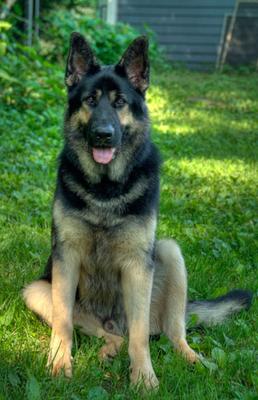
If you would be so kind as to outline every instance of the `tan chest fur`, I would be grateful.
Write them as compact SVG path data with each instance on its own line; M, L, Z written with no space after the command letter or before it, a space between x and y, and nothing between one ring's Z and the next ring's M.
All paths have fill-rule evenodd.
M88 311L99 317L101 320L110 319L116 320L120 325L120 329L125 330L125 319L121 286L121 274L124 268L129 268L136 261L142 259L143 263L148 262L147 258L152 248L155 236L156 220L155 216L149 216L141 219L134 217L127 216L123 221L116 225L111 224L111 228L106 228L95 226L91 226L87 221L87 215L84 219L83 214L69 213L64 209L58 200L54 207L54 220L58 230L58 240L59 240L79 252L81 261L81 266L79 283L78 288L80 305Z

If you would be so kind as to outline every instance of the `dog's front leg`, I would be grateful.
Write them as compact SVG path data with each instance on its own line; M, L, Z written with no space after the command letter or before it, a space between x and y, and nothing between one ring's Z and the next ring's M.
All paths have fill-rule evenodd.
M149 327L150 305L151 294L152 288L153 272L150 266L149 268L143 260L135 260L129 263L122 271L122 284L125 308L129 333L129 349L128 349L131 365L131 383L136 384L143 382L147 389L152 389L158 386L158 381L152 367L149 346Z
M76 289L78 284L79 277L80 261L79 254L76 250L64 243L61 253L57 256L53 255L52 278L52 300L53 304L52 325L52 331L48 361L48 365L51 369L53 375L56 375L63 369L66 376L71 378L72 372L71 356L73 325L73 310L74 306Z

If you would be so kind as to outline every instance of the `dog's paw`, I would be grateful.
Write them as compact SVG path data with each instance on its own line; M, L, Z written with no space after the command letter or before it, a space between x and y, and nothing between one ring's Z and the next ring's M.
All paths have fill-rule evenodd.
M190 347L185 339L180 339L176 345L176 348L189 363L195 363L199 361L200 359L199 355L193 350Z
M159 382L152 368L137 368L135 367L131 369L131 373L130 377L131 383L133 386L137 386L141 384L143 384L146 390L150 391L151 390L158 390L159 384Z
M72 378L72 361L71 356L63 355L61 357L57 356L53 359L52 356L49 355L47 366L50 368L52 376L56 376L58 375L63 371L65 376L68 378Z
M70 346L65 346L62 342L58 337L52 337L51 341L49 354L47 363L47 367L50 369L51 373L53 376L57 376L59 374L63 371L65 376L69 378L72 377L72 358L71 353Z
M104 345L103 345L100 350L98 354L98 357L101 362L103 361L107 361L113 358L117 355L117 351L113 343L108 344Z
M122 337L116 336L112 337L112 339L108 339L105 345L103 345L99 352L99 354L98 356L100 361L105 361L115 357L119 351L122 345L124 340Z
M199 356L195 351L190 348L189 347L189 351L188 349L187 351L183 353L183 357L190 363L195 363L199 361L200 360Z

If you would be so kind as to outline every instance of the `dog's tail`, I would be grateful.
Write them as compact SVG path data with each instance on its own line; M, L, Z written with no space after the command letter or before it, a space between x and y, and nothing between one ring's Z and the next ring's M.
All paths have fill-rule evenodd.
M187 310L186 314L188 323L191 325L204 325L209 326L221 323L222 322L233 314L238 312L242 310L247 310L251 305L253 296L251 292L239 289L236 289L229 292L225 295L210 300L196 301L192 301L188 302L187 306Z

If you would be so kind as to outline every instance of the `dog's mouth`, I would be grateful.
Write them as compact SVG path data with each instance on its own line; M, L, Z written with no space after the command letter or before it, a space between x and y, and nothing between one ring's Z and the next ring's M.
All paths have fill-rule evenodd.
M115 155L116 148L93 148L92 153L93 158L96 163L103 164L108 164L114 159Z

